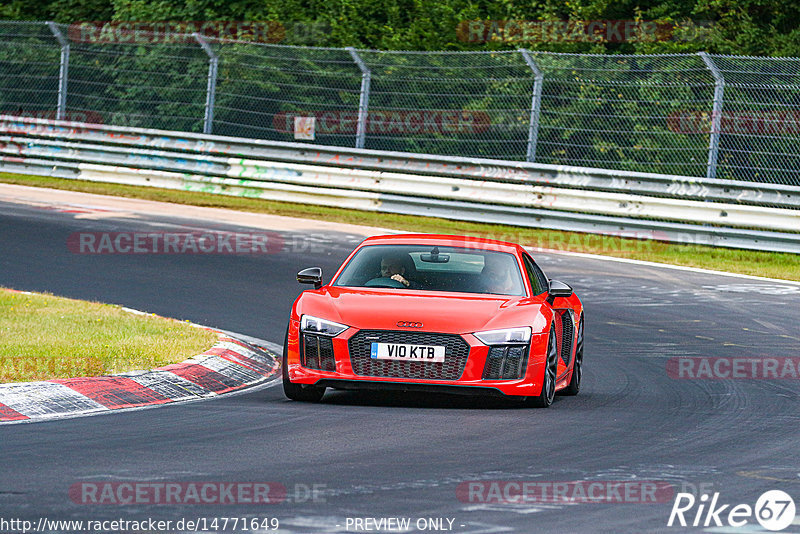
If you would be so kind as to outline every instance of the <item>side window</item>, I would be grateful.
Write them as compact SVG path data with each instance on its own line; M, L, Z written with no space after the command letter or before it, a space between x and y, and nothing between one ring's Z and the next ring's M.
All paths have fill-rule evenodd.
M532 286L532 294L537 295L546 292L548 287L547 279L543 272L527 254L523 254L523 260L527 274Z

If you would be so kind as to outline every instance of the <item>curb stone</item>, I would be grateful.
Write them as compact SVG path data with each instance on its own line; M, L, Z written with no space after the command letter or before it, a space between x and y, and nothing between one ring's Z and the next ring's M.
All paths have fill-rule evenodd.
M182 362L150 370L129 372L107 376L58 379L36 382L0 384L0 423L38 421L165 404L217 396L257 385L277 376L280 369L278 356L266 348L246 342L230 334L211 329L219 335L217 343L205 352Z

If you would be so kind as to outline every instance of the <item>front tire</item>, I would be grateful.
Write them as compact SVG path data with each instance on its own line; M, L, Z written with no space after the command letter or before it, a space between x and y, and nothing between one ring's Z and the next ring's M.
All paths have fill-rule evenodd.
M293 384L289 379L288 372L288 326L287 328L283 349L282 362L282 378L284 394L289 399L294 401L311 402L319 402L322 398L327 388L310 385Z
M582 376L582 369L584 340L583 325L584 321L582 316L581 318L578 330L575 355L571 380L566 388L561 391L562 394L568 396L573 396L579 394Z
M557 340L553 329L551 328L547 352L542 388L541 392L538 396L529 398L528 401L529 405L539 408L546 408L551 405L555 396L556 376L558 359Z

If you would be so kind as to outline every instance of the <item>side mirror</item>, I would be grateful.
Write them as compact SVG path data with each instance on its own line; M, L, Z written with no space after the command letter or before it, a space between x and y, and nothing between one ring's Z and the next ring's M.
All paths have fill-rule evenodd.
M315 289L320 289L322 285L322 269L319 267L312 267L302 270L297 273L297 281L302 284L313 284Z
M549 282L549 286L547 300L551 305L556 297L570 297L573 293L572 287L560 281L551 279Z

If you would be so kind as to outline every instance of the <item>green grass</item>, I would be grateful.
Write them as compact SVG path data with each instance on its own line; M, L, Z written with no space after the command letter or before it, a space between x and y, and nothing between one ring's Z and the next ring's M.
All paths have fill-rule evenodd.
M523 228L510 226L464 222L435 218L377 213L202 193L42 177L0 173L0 182L168 202L221 208L396 229L410 232L441 233L489 237L544 248L605 255L790 280L800 280L800 255L741 250L694 245L678 245L649 240L642 240L568 232Z
M148 315L139 315L124 311L119 306L67 299L47 294L29 294L10 291L0 287L0 383L104 375L157 367L180 361L203 352L212 346L217 338L216 334L181 322Z

